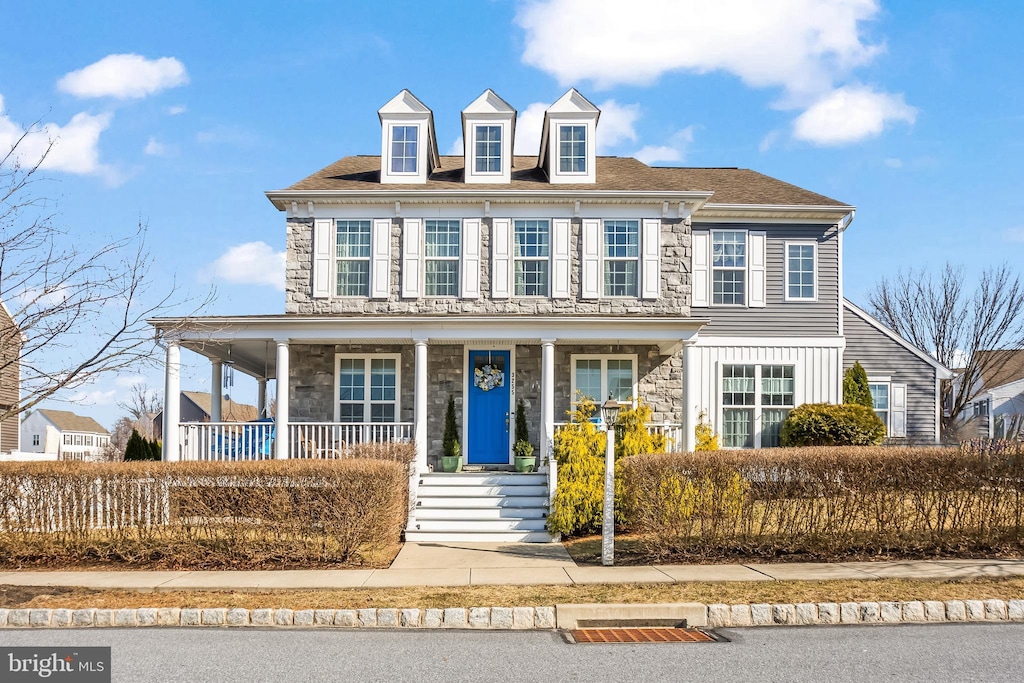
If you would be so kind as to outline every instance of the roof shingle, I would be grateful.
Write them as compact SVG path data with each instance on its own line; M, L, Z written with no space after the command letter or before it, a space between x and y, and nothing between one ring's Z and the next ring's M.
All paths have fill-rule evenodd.
M93 418L89 417L80 416L72 412L47 409L41 409L37 411L45 417L57 427L61 432L78 432L104 434L109 434L109 432Z

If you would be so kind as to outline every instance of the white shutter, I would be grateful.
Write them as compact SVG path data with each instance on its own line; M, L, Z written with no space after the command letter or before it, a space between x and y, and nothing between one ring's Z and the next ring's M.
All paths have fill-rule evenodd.
M766 245L766 233L761 231L749 231L747 243L748 251L748 262L749 284L748 307L766 307L766 283L765 279Z
M554 219L551 223L551 268L552 272L551 295L552 299L567 299L570 295L571 267L571 221L567 219Z
M330 298L332 291L331 287L334 240L334 221L330 219L314 219L313 235L312 278L313 298Z
M582 231L581 297L585 299L595 299L600 297L601 293L601 221L596 219L583 219L582 224Z
M641 273L642 280L641 293L641 299L655 299L659 297L660 291L660 241L661 221L657 219L643 219L643 225L641 251L642 256Z
M710 269L709 265L710 251L710 236L708 232L695 232L691 234L691 249L692 279L691 285L692 299L692 307L706 307L710 305L709 291L710 281Z
M463 241L462 249L461 291L462 298L471 299L480 298L481 258L481 219L465 219L463 223L462 237Z
M422 219L404 219L403 232L402 281L402 298L418 298L421 294Z
M372 226L371 269L371 285L370 294L371 298L388 298L390 286L391 226L391 219L375 219Z
M896 384L891 384L890 401L890 437L906 437L907 388L907 384Z
M491 269L491 295L493 299L508 299L511 295L511 283L512 251L513 247L511 225L511 220L506 218L496 218L492 220L491 243L492 260Z

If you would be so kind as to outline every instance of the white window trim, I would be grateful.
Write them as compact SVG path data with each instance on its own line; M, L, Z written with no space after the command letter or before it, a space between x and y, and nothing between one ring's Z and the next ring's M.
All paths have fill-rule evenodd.
M554 267L553 258L554 257L552 219L548 218L513 218L511 222L511 285L511 297L518 299L551 299L553 273ZM548 266L547 289L546 294L530 295L521 295L516 293L516 262L521 261L544 261L546 257L521 257L517 255L516 244L516 223L520 221L542 221L547 223L548 241L548 255L546 259Z
M783 288L784 301L789 302L816 302L818 299L819 285L818 270L818 246L816 241L808 240L794 240L790 241L784 241L783 246L784 273ZM790 285L789 281L790 269L789 247L792 246L811 246L813 250L813 271L812 280L814 295L811 297L794 297L790 296Z
M784 362L730 360L718 362L716 370L717 382L716 388L717 410L717 431L722 441L722 449L729 450L748 450L740 447L728 447L724 445L724 410L733 408L753 411L753 450L762 448L762 424L763 408L791 410L804 403L801 390L801 368L798 363ZM753 365L755 370L755 403L750 406L725 406L723 398L723 373L725 365ZM762 406L762 366L788 366L793 367L794 392L792 406Z
M887 402L885 426L886 428L886 437L890 434L891 430L892 406L892 382L891 377L876 377L868 376L868 385L883 385L887 387ZM872 406L872 413L877 413Z
M643 220L635 218L603 218L600 224L600 268L599 277L600 299L628 300L640 299L642 285L641 258L644 246L643 241ZM637 223L637 257L606 257L605 226L606 222L629 221ZM623 262L630 261L635 262L635 279L636 295L610 295L605 293L605 264L609 261Z
M465 252L465 240L464 219L458 218L447 218L433 217L422 219L422 226L421 289L424 298L435 299L460 298L464 287L462 265ZM459 245L459 253L457 257L435 257L427 256L427 223L432 220L437 221L454 221L458 223ZM427 264L431 261L452 261L456 263L456 274L458 279L455 294L427 294Z
M393 122L388 125L388 140L387 147L388 175L395 176L404 176L411 177L419 175L420 165L421 161L420 146L422 143L422 128L418 123L406 122ZM417 129L416 154L414 155L416 170L411 172L407 171L395 171L393 165L395 157L393 156L394 130L396 127L413 128ZM404 156L400 158L409 158Z
M749 308L751 279L750 270L750 243L749 230L744 228L735 229L722 227L724 228L713 228L708 231L708 303L709 307L738 309ZM744 267L739 267L714 266L714 246L716 233L735 232L744 234ZM716 270L729 271L742 271L744 275L744 290L743 303L735 304L715 303L714 276Z
M360 218L352 219L333 219L332 242L332 262L331 299L364 299L369 298L373 288L373 219L364 219ZM338 245L337 230L340 221L351 222L366 222L369 226L369 255L365 257L341 257L337 256ZM338 294L338 283L339 265L341 261L365 261L367 265L367 282L366 293L356 295Z
M592 132L591 127L585 122L566 122L556 124L555 140L556 148L554 172L561 176L586 176L590 174L590 165L591 161L589 152ZM561 130L565 127L582 127L585 133L583 157L584 165L584 171L561 171L561 164L562 157L561 150Z
M638 363L636 354L570 354L571 395L570 405L574 408L577 404L576 365L579 360L601 360L601 388L602 396L594 403L599 407L608 397L607 373L607 360L627 360L631 362L633 382L631 386L632 407L637 407L639 378L637 369Z
M391 359L395 360L396 386L394 405L395 423L401 422L401 373L402 365L400 353L373 353L369 354L349 353L335 353L334 376L332 383L334 410L334 423L340 422L341 402L339 395L340 363L342 359L364 359L364 388L363 413L363 423L371 423L371 401L370 397L371 387L370 383L371 371L370 361L374 359ZM389 401L376 401L376 403L392 403ZM393 424L385 422L380 424Z
M469 156L472 172L467 169L467 173L476 176L495 176L499 177L504 175L505 165L505 144L507 132L505 121L486 122L476 121L472 123L472 139L470 142L471 148ZM477 136L477 129L481 127L497 127L500 131L501 139L499 142L499 170L495 171L480 171L476 169L477 155L476 148Z

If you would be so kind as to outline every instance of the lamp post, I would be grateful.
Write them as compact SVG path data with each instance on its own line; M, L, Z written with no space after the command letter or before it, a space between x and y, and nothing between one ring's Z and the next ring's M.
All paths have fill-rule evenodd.
M609 566L614 565L614 443L615 437L614 426L619 412L620 406L618 402L613 400L609 394L608 400L601 407L601 414L606 432L606 440L604 496L602 534L602 565Z

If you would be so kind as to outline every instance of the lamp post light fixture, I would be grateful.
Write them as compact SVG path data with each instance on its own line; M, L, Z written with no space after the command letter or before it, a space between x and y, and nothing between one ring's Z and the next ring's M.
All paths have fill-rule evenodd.
M604 496L602 532L602 565L609 566L614 565L614 452L615 432L614 428L621 405L610 396L601 407L601 415L606 433L606 440Z

